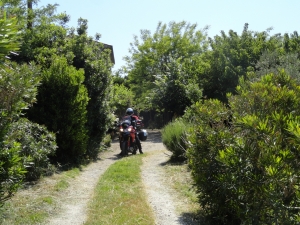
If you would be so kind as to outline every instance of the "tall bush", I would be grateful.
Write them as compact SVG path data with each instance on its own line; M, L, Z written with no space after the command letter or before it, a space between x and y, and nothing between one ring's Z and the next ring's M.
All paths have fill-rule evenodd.
M71 51L76 56L73 60L73 65L78 69L84 69L84 75L85 77L84 84L87 89L89 100L87 107L87 127L88 133L87 156L91 159L97 159L99 153L101 149L101 142L105 136L107 130L112 121L110 116L112 112L109 102L111 97L110 95L112 84L111 69L113 65L110 57L111 55L111 51L98 41L100 37L98 33L96 36L96 40L95 40L87 35L88 21L83 18L78 19L77 35L72 34L68 37L72 37L67 44L66 49Z
M222 181L218 180L218 175L223 173L223 166L217 159L219 152L229 146L232 140L232 130L226 124L230 117L230 110L222 103L218 100L207 100L203 102L198 102L190 107L185 113L184 118L190 122L192 127L188 136L187 135L187 140L190 144L188 147L187 154L188 162L199 193L199 201L204 210L210 218L214 218L212 224L225 224L229 217L233 221L237 220L232 209L227 205L228 194L225 186L222 186Z
M16 139L12 138L9 134L12 124L16 123L22 115L24 111L35 101L37 91L37 87L39 83L39 69L33 64L28 66L26 65L18 66L12 63L6 62L6 67L2 66L0 73L0 150L0 203L11 196L17 189L20 186L25 174L26 170L20 154L22 147L21 143Z
M299 198L300 194L298 185L299 181L298 175L300 171L299 162L299 120L300 112L299 108L300 90L296 82L282 70L278 73L264 76L259 80L248 82L241 80L237 89L238 95L234 96L229 95L230 111L223 107L217 102L210 101L202 105L195 105L193 110L196 114L197 122L190 140L193 146L188 151L189 160L198 189L201 194L200 202L210 215L215 218L215 223L224 224L299 224ZM202 123L208 123L213 114L220 122L228 112L232 115L233 124L230 128L215 122L211 127Z
M298 141L296 128L299 127L300 109L299 111L300 89L296 82L282 70L277 74L270 74L265 76L258 82L251 83L247 89L238 88L240 95L231 98L231 105L237 119L236 124L239 128L237 137L232 145L223 152L220 152L219 159L222 163L236 169L227 171L233 175L226 182L232 182L233 178L240 181L235 184L234 192L237 197L232 202L232 206L238 214L241 219L247 223L257 224L261 223L286 224L299 224L299 189L298 185L299 179L297 174L300 172L299 161L299 146L294 143Z
M51 65L49 69L43 71L42 77L42 83L38 90L37 102L30 110L28 114L30 119L40 124L45 125L48 129L56 134L56 139L58 147L54 159L61 163L66 163L77 164L83 161L86 152L87 144L86 114L87 114L86 108L88 101L87 90L83 84L84 78L84 74L83 70L78 70L72 66L69 66L66 59L62 57L53 57Z
M110 119L111 111L109 106L111 78L111 69L113 65L111 61L111 52L104 44L99 42L100 34L96 34L95 38L88 36L88 20L81 18L78 19L78 25L77 29L72 27L68 28L67 24L70 18L66 13L55 14L58 5L52 5L50 4L44 7L38 8L32 10L33 27L23 30L21 50L18 56L12 56L12 59L18 62L36 62L41 66L43 70L47 70L51 67L53 56L61 56L67 59L67 64L84 71L84 79L83 84L87 90L89 100L87 104L86 126L87 134L79 138L79 142L86 142L82 140L87 138L87 149L84 154L93 159L97 158L102 142L108 127L111 123ZM64 112L64 104L60 104L55 111ZM61 145L58 151L61 159ZM31 118L40 116L31 114ZM74 135L70 130L65 132ZM80 152L78 159L82 157ZM44 120L39 121L45 124ZM81 109L77 112L81 114ZM60 140L61 144L65 140ZM67 160L67 156L62 160ZM59 117L55 114L56 119ZM49 112L48 116L52 116Z

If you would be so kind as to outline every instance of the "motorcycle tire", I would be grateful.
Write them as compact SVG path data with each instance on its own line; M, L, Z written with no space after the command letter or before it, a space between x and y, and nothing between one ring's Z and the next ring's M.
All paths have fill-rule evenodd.
M122 156L128 156L128 145L127 141L123 141L121 144L122 152Z

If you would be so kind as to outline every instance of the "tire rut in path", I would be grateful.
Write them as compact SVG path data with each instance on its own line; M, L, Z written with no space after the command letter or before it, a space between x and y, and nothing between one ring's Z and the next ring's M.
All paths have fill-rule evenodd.
M54 215L45 223L48 225L82 225L86 221L87 209L88 202L91 198L98 181L101 176L107 169L111 165L119 158L115 155L118 153L116 149L110 147L110 150L106 152L101 155L101 159L96 162L92 163L83 169L83 172L71 182L69 187L63 195L68 197L63 197L60 201L61 209L59 210L59 214Z

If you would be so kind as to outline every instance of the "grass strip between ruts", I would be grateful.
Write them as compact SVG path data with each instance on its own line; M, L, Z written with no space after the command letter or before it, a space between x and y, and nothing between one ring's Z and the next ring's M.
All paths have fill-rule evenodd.
M130 157L123 158L112 165L108 169L101 177L94 192L94 195L88 206L88 218L85 225L100 224L119 224L134 225L138 224L143 225L148 225L155 224L154 219L154 215L151 208L148 203L141 178L141 172L140 167L142 163L142 158L146 155L130 155Z

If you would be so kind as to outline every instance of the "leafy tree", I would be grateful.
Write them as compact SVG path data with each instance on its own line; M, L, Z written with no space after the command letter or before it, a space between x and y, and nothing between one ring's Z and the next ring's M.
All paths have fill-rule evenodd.
M196 78L194 73L190 73L190 66L198 62L199 55L206 51L208 45L205 41L206 37L203 31L197 30L197 25L188 23L184 21L179 23L171 22L167 25L160 22L157 27L156 31L152 36L149 30L141 30L141 44L137 36L134 37L134 43L132 43L130 52L132 55L125 58L127 62L128 83L135 94L138 103L143 110L154 106L158 110L182 114L185 107L189 105L190 101L184 101L190 97L182 89L183 85L194 82ZM150 96L150 94L157 91L164 94L160 98L158 94ZM169 98L169 102L164 108L163 98ZM176 91L180 94L180 98L172 98ZM175 106L177 103L180 105L177 111ZM178 84L183 81L185 82L181 85ZM151 101L149 103L149 96ZM166 86L164 82L168 84Z
M202 96L202 91L189 74L186 74L183 68L180 63L180 59L176 61L172 60L169 64L164 75L159 75L155 76L156 80L154 82L156 86L149 95L149 99L151 104L156 107L160 111L164 112L165 111L173 113L173 115L181 116L183 113L186 107L199 100Z
M127 88L122 84L121 85L115 84L113 87L113 91L112 98L110 102L110 104L114 113L117 117L122 117L124 114L125 109L133 105L134 105L134 103L133 94L131 90Z
M46 7L40 8L33 10L34 17L32 29L24 29L22 33L22 40L20 50L17 56L12 56L12 59L18 62L24 62L28 63L34 61L40 64L41 66L46 68L50 66L52 57L54 55L65 55L68 60L71 61L73 60L74 56L70 51L65 50L65 46L67 42L68 38L67 39L68 30L64 27L69 20L69 16L64 13L59 14L55 14L56 9L57 5L49 5Z
M282 49L283 49L285 53L294 53L298 55L300 54L300 49L299 45L300 43L300 39L299 35L297 31L295 31L290 35L286 33L283 35L282 42Z
M260 58L256 65L256 70L255 74L252 73L247 76L251 79L260 79L263 75L271 73L278 74L282 69L293 78L300 84L300 62L298 58L298 54L296 53L289 53L285 54L279 53L279 50L276 50L272 52L263 52L263 53Z
M207 70L204 71L199 78L203 88L203 95L209 98L216 98L226 103L227 100L226 93L236 93L235 89L238 84L238 81L240 77L246 76L248 71L254 71L256 62L258 61L263 51L273 51L279 47L281 42L279 37L275 35L270 37L268 32L253 32L248 29L248 24L245 24L242 34L239 35L231 29L228 33L228 36L223 30L220 36L217 35L213 38L209 38L211 49L211 51L207 52L206 59L210 66Z

